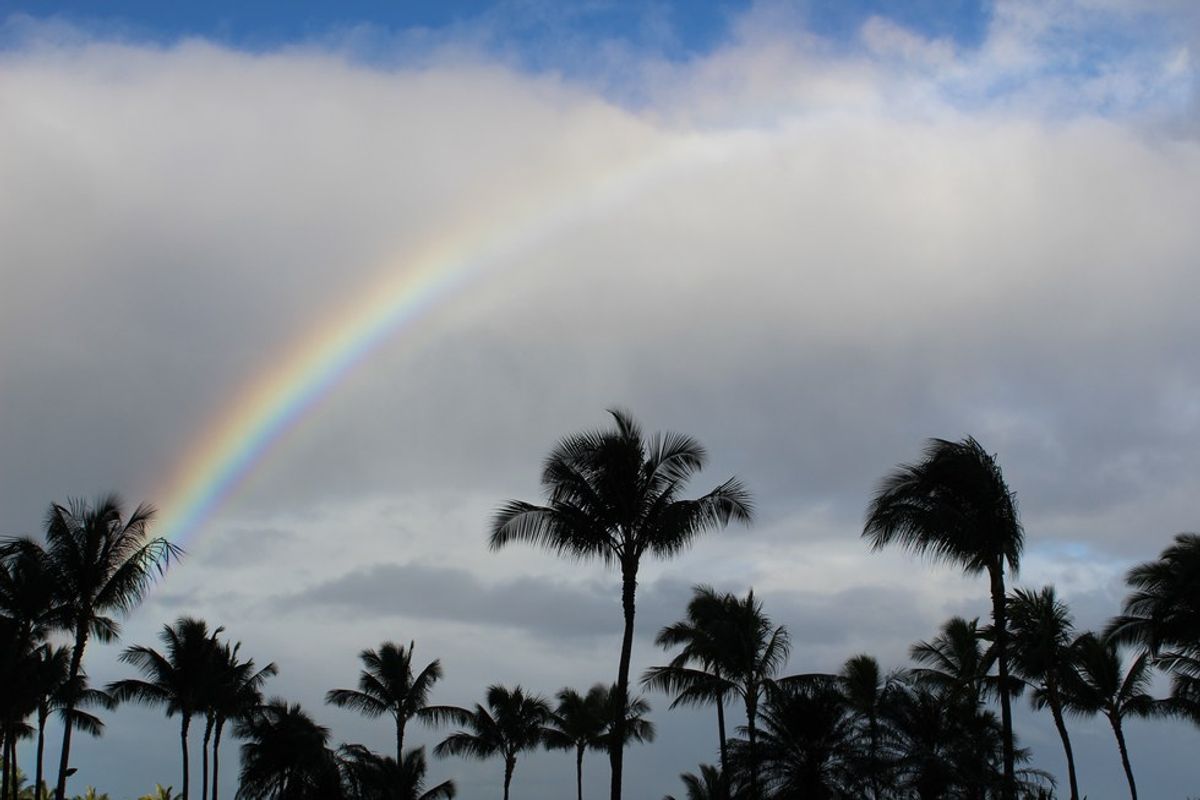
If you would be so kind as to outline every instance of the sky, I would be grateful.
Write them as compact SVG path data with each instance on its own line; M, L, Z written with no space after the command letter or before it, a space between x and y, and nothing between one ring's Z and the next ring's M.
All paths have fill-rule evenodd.
M488 519L506 499L538 500L540 461L563 435L608 424L605 408L626 407L649 429L693 434L712 455L695 494L736 474L754 492L756 523L708 535L678 559L642 566L633 672L665 661L652 636L682 614L693 584L757 595L794 641L788 672L831 671L860 651L895 669L951 615L987 616L985 583L901 552L872 553L860 537L865 506L881 476L920 455L926 438L976 436L998 459L1019 503L1028 540L1016 586L1055 584L1083 628L1096 628L1121 607L1124 572L1195 527L1200 455L1200 363L1196 362L1200 186L1199 10L1187 0L689 2L233 3L6 3L0 9L0 535L38 534L48 504L113 491L160 508L155 530L188 550L125 623L121 644L90 646L86 665L96 684L128 675L116 656L183 614L202 617L281 670L267 691L301 703L342 740L388 750L388 726L322 704L325 690L355 685L360 649L415 640L418 660L440 658L446 674L433 701L470 706L495 682L544 693L615 679L621 620L617 576L599 564L567 562L525 547L488 551ZM154 711L120 708L103 739L76 739L74 791L92 783L120 799L178 780L175 724ZM650 695L659 740L626 756L630 797L679 793L678 774L717 758L712 710L667 711L668 697ZM1143 795L1178 798L1195 789L1195 728L1133 722L1127 737ZM1125 796L1116 748L1102 721L1071 721L1083 791L1095 800ZM518 763L513 791L531 800L559 798L574 776L569 756L535 753ZM1016 730L1038 766L1066 780L1053 723L1020 704ZM431 759L430 778L454 777L467 800L498 792L501 764ZM589 757L584 780L593 796L608 784L604 757ZM413 742L435 744L444 731L415 729Z

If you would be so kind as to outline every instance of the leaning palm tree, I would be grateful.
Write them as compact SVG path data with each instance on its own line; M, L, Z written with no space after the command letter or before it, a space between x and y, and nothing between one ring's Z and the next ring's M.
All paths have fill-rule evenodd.
M237 722L238 735L245 740L241 748L242 766L239 778L238 800L337 800L341 794L341 783L336 754L328 748L329 730L318 724L296 704L289 704L278 698L274 698Z
M70 500L66 505L54 504L49 509L46 525L46 550L62 604L61 623L72 634L73 646L67 686L76 687L86 646L92 636L106 642L118 638L119 624L109 615L128 613L138 604L154 577L162 574L171 560L181 555L181 549L163 538L148 538L148 527L154 513L152 506L142 504L126 517L121 501L113 494L91 505L79 500ZM56 800L65 800L73 725L71 714L77 703L72 694L67 697L60 764L55 794Z
M167 717L179 714L181 719L180 738L182 757L182 799L187 800L189 795L189 759L188 736L192 717L198 713L205 713L219 648L216 638L222 631L221 627L211 631L203 620L183 616L173 625L164 626L159 637L165 647L163 654L148 646L130 646L120 656L121 660L136 667L148 679L125 679L109 684L108 691L117 702L131 701L147 705L165 705Z
M546 459L541 479L547 498L546 506L513 500L501 507L493 521L490 545L495 550L516 541L528 542L577 559L597 558L621 569L624 628L616 685L618 694L627 697L634 629L637 577L642 556L670 557L680 552L706 530L723 528L731 519L749 523L753 507L748 493L738 480L732 478L696 500L680 498L686 483L701 470L708 456L702 446L690 437L669 432L645 439L637 422L626 411L610 410L616 426L612 429L585 432L562 439ZM623 748L614 745L609 753L612 770L611 800L621 800ZM625 740L618 730L614 742Z
M1102 714L1107 718L1115 736L1132 799L1137 800L1137 791L1124 735L1123 723L1126 717L1149 717L1165 713L1166 709L1148 693L1151 681L1152 660L1149 651L1144 651L1136 657L1124 672L1117 642L1089 632L1079 636L1072 645L1078 669L1063 685L1065 705L1068 710L1085 715Z
M1074 632L1071 615L1067 605L1059 600L1052 585L1037 592L1021 589L1014 591L1009 601L1012 667L1015 674L1034 687L1032 701L1035 708L1049 708L1062 743L1067 763L1071 800L1079 800L1079 795L1073 751L1063 715L1064 705L1062 686L1069 673L1074 670L1072 643Z
M378 651L369 649L364 650L358 655L365 667L360 674L358 690L337 689L327 692L326 702L344 708L349 708L372 718L390 714L394 719L397 763L403 759L405 726L413 718L431 722L437 717L428 706L428 697L433 684L443 676L440 661L434 660L413 677L413 654L415 643L411 642L407 649L392 642L383 642Z
M971 436L959 442L931 439L920 463L901 465L883 480L869 507L863 533L876 550L894 542L919 554L928 554L962 567L968 574L989 574L997 668L1000 686L1009 686L1005 570L1017 571L1024 541L1014 493L1007 486L997 461ZM1000 692L1004 770L1003 798L1015 800L1016 784L1011 705L1007 692Z
M527 694L519 685L511 690L497 684L488 688L486 696L487 709L477 703L473 710L454 707L436 707L438 719L457 725L462 729L446 737L432 752L439 757L451 755L482 759L500 755L504 762L503 798L508 800L510 787L518 756L522 752L538 748L543 742L545 728L553 715L549 705L541 696Z
M277 674L277 667L273 662L258 670L253 659L239 661L240 642L233 645L223 644L217 657L210 689L208 716L213 730L212 751L212 800L218 800L219 792L220 744L224 727L227 721L242 722L250 719L263 703L261 689L267 678Z
M563 688L558 694L558 705L544 732L544 744L549 749L574 750L576 757L577 799L582 800L583 759L586 749L600 749L605 747L603 736L608 725L606 716L609 699L609 690L602 684L595 684L584 696L571 688Z
M725 720L725 699L734 688L725 678L723 661L731 649L728 639L732 635L725 594L718 593L710 585L696 585L686 610L686 618L660 629L654 643L665 649L680 647L679 653L666 665L648 668L641 679L644 686L676 695L669 708L685 705L711 705L716 705L720 766L719 775L728 776L727 740Z

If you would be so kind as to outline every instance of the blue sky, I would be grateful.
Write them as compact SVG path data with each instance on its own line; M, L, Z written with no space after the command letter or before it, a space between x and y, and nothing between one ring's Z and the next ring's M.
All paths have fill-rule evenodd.
M187 36L203 37L241 48L262 49L327 35L330 31L368 25L393 33L413 29L440 31L487 23L505 45L529 46L548 36L567 34L624 41L678 59L707 52L727 38L732 20L752 6L751 0L588 0L560 3L541 0L477 0L381 2L374 0L268 2L261 0L166 3L149 0L121 0L101 4L79 0L52 3L35 0L11 0L6 10L40 19L55 17L87 28L106 29L134 37L168 41ZM882 15L931 37L945 37L967 46L980 42L985 32L991 5L985 0L813 0L805 3L781 4L803 18L810 30L835 39L851 39L866 17Z

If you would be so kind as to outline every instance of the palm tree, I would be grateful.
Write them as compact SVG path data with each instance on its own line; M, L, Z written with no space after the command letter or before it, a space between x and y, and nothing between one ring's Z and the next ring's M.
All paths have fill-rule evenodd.
M852 759L855 722L844 696L834 682L804 681L773 687L768 693L762 710L759 752L744 751L753 781L757 772L761 772L761 787L753 790L755 795L778 800L800 797L823 800L853 796L852 787L856 782Z
M87 674L82 672L77 676L78 688L73 691L67 686L71 649L47 644L39 648L36 677L37 721L36 768L34 785L40 789L44 786L44 755L45 727L51 712L56 711L61 715L67 714L67 699L73 695L76 699L76 707L70 710L73 727L95 737L102 733L104 725L101 720L77 706L97 706L108 709L113 708L114 702L107 692L87 687Z
M632 743L646 743L654 741L656 734L655 725L645 717L650 711L650 705L641 696L630 698L627 694L622 702L615 686L604 687L600 700L605 722L598 741L608 750L617 745L618 737L622 748L627 747Z
M437 719L455 724L464 729L451 734L434 748L434 755L441 757L452 755L484 759L500 754L504 762L503 800L508 800L510 786L518 755L524 751L538 748L543 742L545 728L552 718L552 712L546 700L539 696L527 694L519 685L511 690L497 684L487 688L486 699L488 710L478 703L473 710L454 707L436 707Z
M329 730L316 724L300 707L278 698L274 698L237 722L238 735L245 740L241 748L242 762L237 800L337 800L341 795L340 777L336 754L328 748Z
M934 688L948 698L974 708L980 707L987 697L999 694L999 680L989 672L995 661L994 648L988 647L977 619L967 620L956 616L946 621L935 639L915 643L910 649L910 657L921 665L909 671L914 681ZM1010 682L1010 692L1016 690L1016 684Z
M973 437L959 442L931 439L920 463L901 465L883 480L869 507L863 533L875 550L894 542L919 554L928 554L962 567L967 574L989 574L998 678L1001 686L1009 686L1006 607L1005 566L1016 573L1023 546L1023 531L1018 517L1015 495L1006 484L998 464ZM1014 800L1016 787L1011 705L1007 692L1000 692L1003 737L1004 781L1003 797Z
M724 710L725 698L733 688L725 679L722 662L729 651L730 626L726 614L726 595L717 593L710 585L693 586L693 595L687 606L685 619L665 627L656 635L655 644L665 649L682 647L668 665L652 667L644 673L642 680L644 686L677 695L668 708L675 708L681 705L700 705L715 704L717 712L718 740L721 776L728 776L727 741Z
M1122 643L1142 644L1157 658L1164 649L1200 658L1200 597L1195 588L1200 582L1200 534L1182 533L1176 536L1173 544L1164 549L1158 560L1139 564L1128 571L1126 581L1134 590L1124 601L1123 613L1111 622L1105 634Z
M1046 586L1039 593L1018 588L1009 599L1012 663L1014 674L1035 687L1031 700L1036 708L1049 707L1062 742L1067 762L1071 800L1080 800L1073 753L1063 714L1062 684L1067 673L1074 669L1072 643L1074 632L1071 614L1066 604L1058 600L1053 586Z
M143 503L126 518L121 501L113 494L91 505L79 500L68 501L67 505L53 504L49 509L46 526L46 549L63 608L61 622L73 634L73 648L67 686L76 687L86 647L91 636L106 642L118 638L119 624L108 615L127 613L138 604L153 578L165 570L171 559L181 556L182 550L163 538L147 538L148 527L154 513L153 508ZM62 749L55 795L56 800L65 800L73 725L72 714L76 704L74 694L67 697Z
M1123 721L1128 716L1147 717L1159 715L1166 710L1146 691L1150 688L1152 663L1150 651L1142 651L1123 673L1117 641L1088 632L1078 636L1073 644L1078 671L1070 676L1063 686L1065 705L1067 709L1079 714L1102 714L1107 718L1114 733L1129 786L1132 800L1137 800L1137 791L1123 731Z
M219 790L220 743L224 726L229 719L238 722L247 720L258 710L262 703L261 687L268 678L278 673L275 663L270 663L258 670L253 660L240 661L238 654L241 646L240 642L234 645L225 644L220 648L211 682L208 713L214 733L212 744L212 800L218 800Z
M846 660L838 676L838 683L848 708L856 723L855 738L862 744L851 754L855 765L855 772L863 776L872 800L881 800L889 765L883 754L885 734L885 713L894 691L892 678L883 676L876 658L862 653Z
M587 749L600 749L604 747L603 735L607 727L607 708L609 701L609 690L602 684L595 684L584 696L569 688L563 688L557 695L559 703L544 732L544 744L548 749L575 750L576 755L577 799L582 800L582 770L584 754Z
M626 411L610 410L616 426L612 429L585 432L562 439L546 459L541 480L548 502L544 506L513 500L499 509L493 522L490 545L494 550L520 540L578 559L598 558L621 569L624 628L616 685L618 694L627 697L634 628L637 575L643 555L670 557L682 551L703 532L724 527L731 519L749 523L753 509L748 491L734 478L694 500L679 497L689 479L701 470L707 458L706 450L691 437L673 433L655 435L647 442L637 422ZM611 800L621 800L623 748L615 745L609 750L612 770ZM614 742L623 741L624 735L618 730Z
M412 660L415 643L410 643L408 649L391 642L383 642L378 651L367 649L358 654L365 667L360 674L358 690L338 689L329 691L326 696L327 703L357 711L371 718L389 714L394 718L397 762L402 760L405 728L408 721L414 717L426 721L434 721L437 717L428 706L428 697L433 684L443 676L440 663L437 659L427 665L414 678Z
M181 616L174 625L165 625L159 635L165 647L165 654L146 646L130 646L120 656L121 660L134 666L150 680L124 679L110 684L108 690L116 702L132 701L148 705L165 705L168 718L179 712L181 719L180 737L182 757L182 799L187 800L189 793L189 767L188 736L192 716L206 711L218 649L216 638L224 629L220 628L210 632L205 621Z
M353 744L341 747L339 753L343 773L350 796L357 800L451 800L457 795L454 781L445 781L427 790L424 786L427 767L423 747L410 750L398 761L390 757L377 755L361 745Z
M686 800L720 800L727 797L727 792L721 770L709 764L699 764L699 775L688 773L681 774L680 778L684 785L687 792ZM663 800L676 800L673 796L667 795Z

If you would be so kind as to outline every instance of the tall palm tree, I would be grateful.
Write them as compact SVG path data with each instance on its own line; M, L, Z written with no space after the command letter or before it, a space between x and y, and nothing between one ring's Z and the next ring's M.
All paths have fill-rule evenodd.
M989 574L997 668L1000 685L1009 686L1005 575L1006 566L1015 573L1018 568L1024 540L1014 493L1008 488L997 461L971 436L960 442L931 439L920 463L902 465L883 479L869 507L863 533L876 550L894 542L919 554L927 554L960 566L967 574ZM1003 737L1004 781L1003 798L1014 800L1016 791L1015 760L1010 699L1007 692L1000 692Z
M538 748L543 743L545 726L551 721L552 711L546 700L539 696L527 694L519 685L510 690L498 685L488 687L486 695L487 709L477 703L473 710L454 707L436 707L438 719L458 725L462 729L450 735L434 748L433 753L439 757L451 755L482 759L500 755L504 762L503 798L508 800L511 782L518 756L522 752Z
M546 459L541 480L547 499L546 506L511 500L496 513L489 544L495 550L518 540L541 546L565 556L580 559L596 558L621 568L624 629L616 684L619 695L627 697L634 629L637 577L642 556L670 557L682 551L703 532L724 527L731 520L750 522L753 507L748 493L738 480L732 478L698 499L681 499L686 482L700 471L708 458L705 449L691 437L674 433L658 434L646 440L637 422L626 411L610 410L616 427L573 435L561 440ZM621 800L623 747L611 747L611 800ZM623 733L618 730L614 742L624 741Z
M212 800L218 800L219 792L220 743L225 723L230 720L237 722L248 720L260 707L263 701L261 689L267 678L276 675L278 670L273 662L258 670L253 659L239 661L240 642L233 645L223 644L218 655L210 689L208 712L214 733L212 744Z
M665 649L680 647L680 651L666 666L650 667L641 678L644 686L676 695L669 708L685 705L706 705L711 703L716 706L720 765L719 774L726 779L728 775L727 740L724 709L725 699L734 687L725 679L723 661L731 648L726 640L731 636L725 594L718 593L710 585L696 585L686 610L686 618L660 629L654 643Z
M398 761L390 757L377 755L361 745L353 744L340 747L339 756L348 791L355 800L452 800L456 795L455 782L447 780L427 790L425 786L426 761L423 747L410 750Z
M109 615L127 613L139 603L151 581L165 570L171 559L181 556L182 550L163 538L148 538L148 527L154 513L152 506L142 504L126 517L121 501L114 495L109 495L90 505L80 500L71 500L65 505L53 504L48 511L46 526L46 550L62 604L62 625L72 633L73 646L67 686L76 687L86 646L92 635L105 643L119 636L119 624ZM73 725L71 713L77 703L72 694L67 700L60 763L55 795L56 800L65 800Z
M341 795L341 783L336 754L328 746L329 730L317 724L301 707L278 698L274 698L237 722L238 735L245 740L241 748L242 762L237 800L338 800Z
M1115 736L1132 799L1137 800L1137 791L1124 735L1123 724L1126 717L1145 717L1156 716L1164 711L1159 702L1149 694L1152 664L1150 651L1142 651L1123 672L1117 641L1088 632L1078 636L1073 644L1078 671L1070 676L1063 687L1066 708L1080 714L1103 714L1109 722Z
M405 727L408 721L414 718L432 722L437 716L428 706L429 693L434 683L442 677L441 663L437 659L426 665L414 678L413 671L413 652L415 644L411 642L407 649L392 642L383 642L378 651L369 649L363 650L358 656L365 666L360 674L358 690L337 689L327 692L326 702L344 708L349 708L372 718L390 714L395 723L396 761L403 761Z
M1200 592L1195 591L1200 582L1200 534L1182 533L1175 537L1173 544L1164 549L1158 560L1143 563L1131 568L1126 576L1126 582L1134 590L1124 601L1123 613L1110 622L1106 634L1121 643L1141 644L1157 657L1168 651L1200 658Z
M548 749L574 750L576 755L577 799L582 800L582 778L584 753L588 749L600 749L605 747L603 736L607 727L607 708L609 701L609 690L602 684L595 684L584 696L571 688L564 688L557 693L558 705L544 732L544 743Z
M165 647L163 654L149 646L130 646L119 658L135 667L149 679L125 679L111 683L107 689L116 702L132 701L147 705L164 705L168 718L178 713L181 717L180 738L182 757L182 799L189 800L189 759L188 736L192 716L206 711L219 646L216 639L223 629L211 631L203 620L181 616L173 625L164 626L159 637Z
M1012 666L1015 674L1035 688L1031 700L1036 708L1049 707L1061 740L1067 762L1071 800L1080 800L1073 751L1063 715L1064 704L1062 686L1065 676L1074 669L1072 642L1074 635L1073 623L1068 607L1058 599L1053 586L1047 586L1038 592L1022 589L1015 590L1009 600Z

